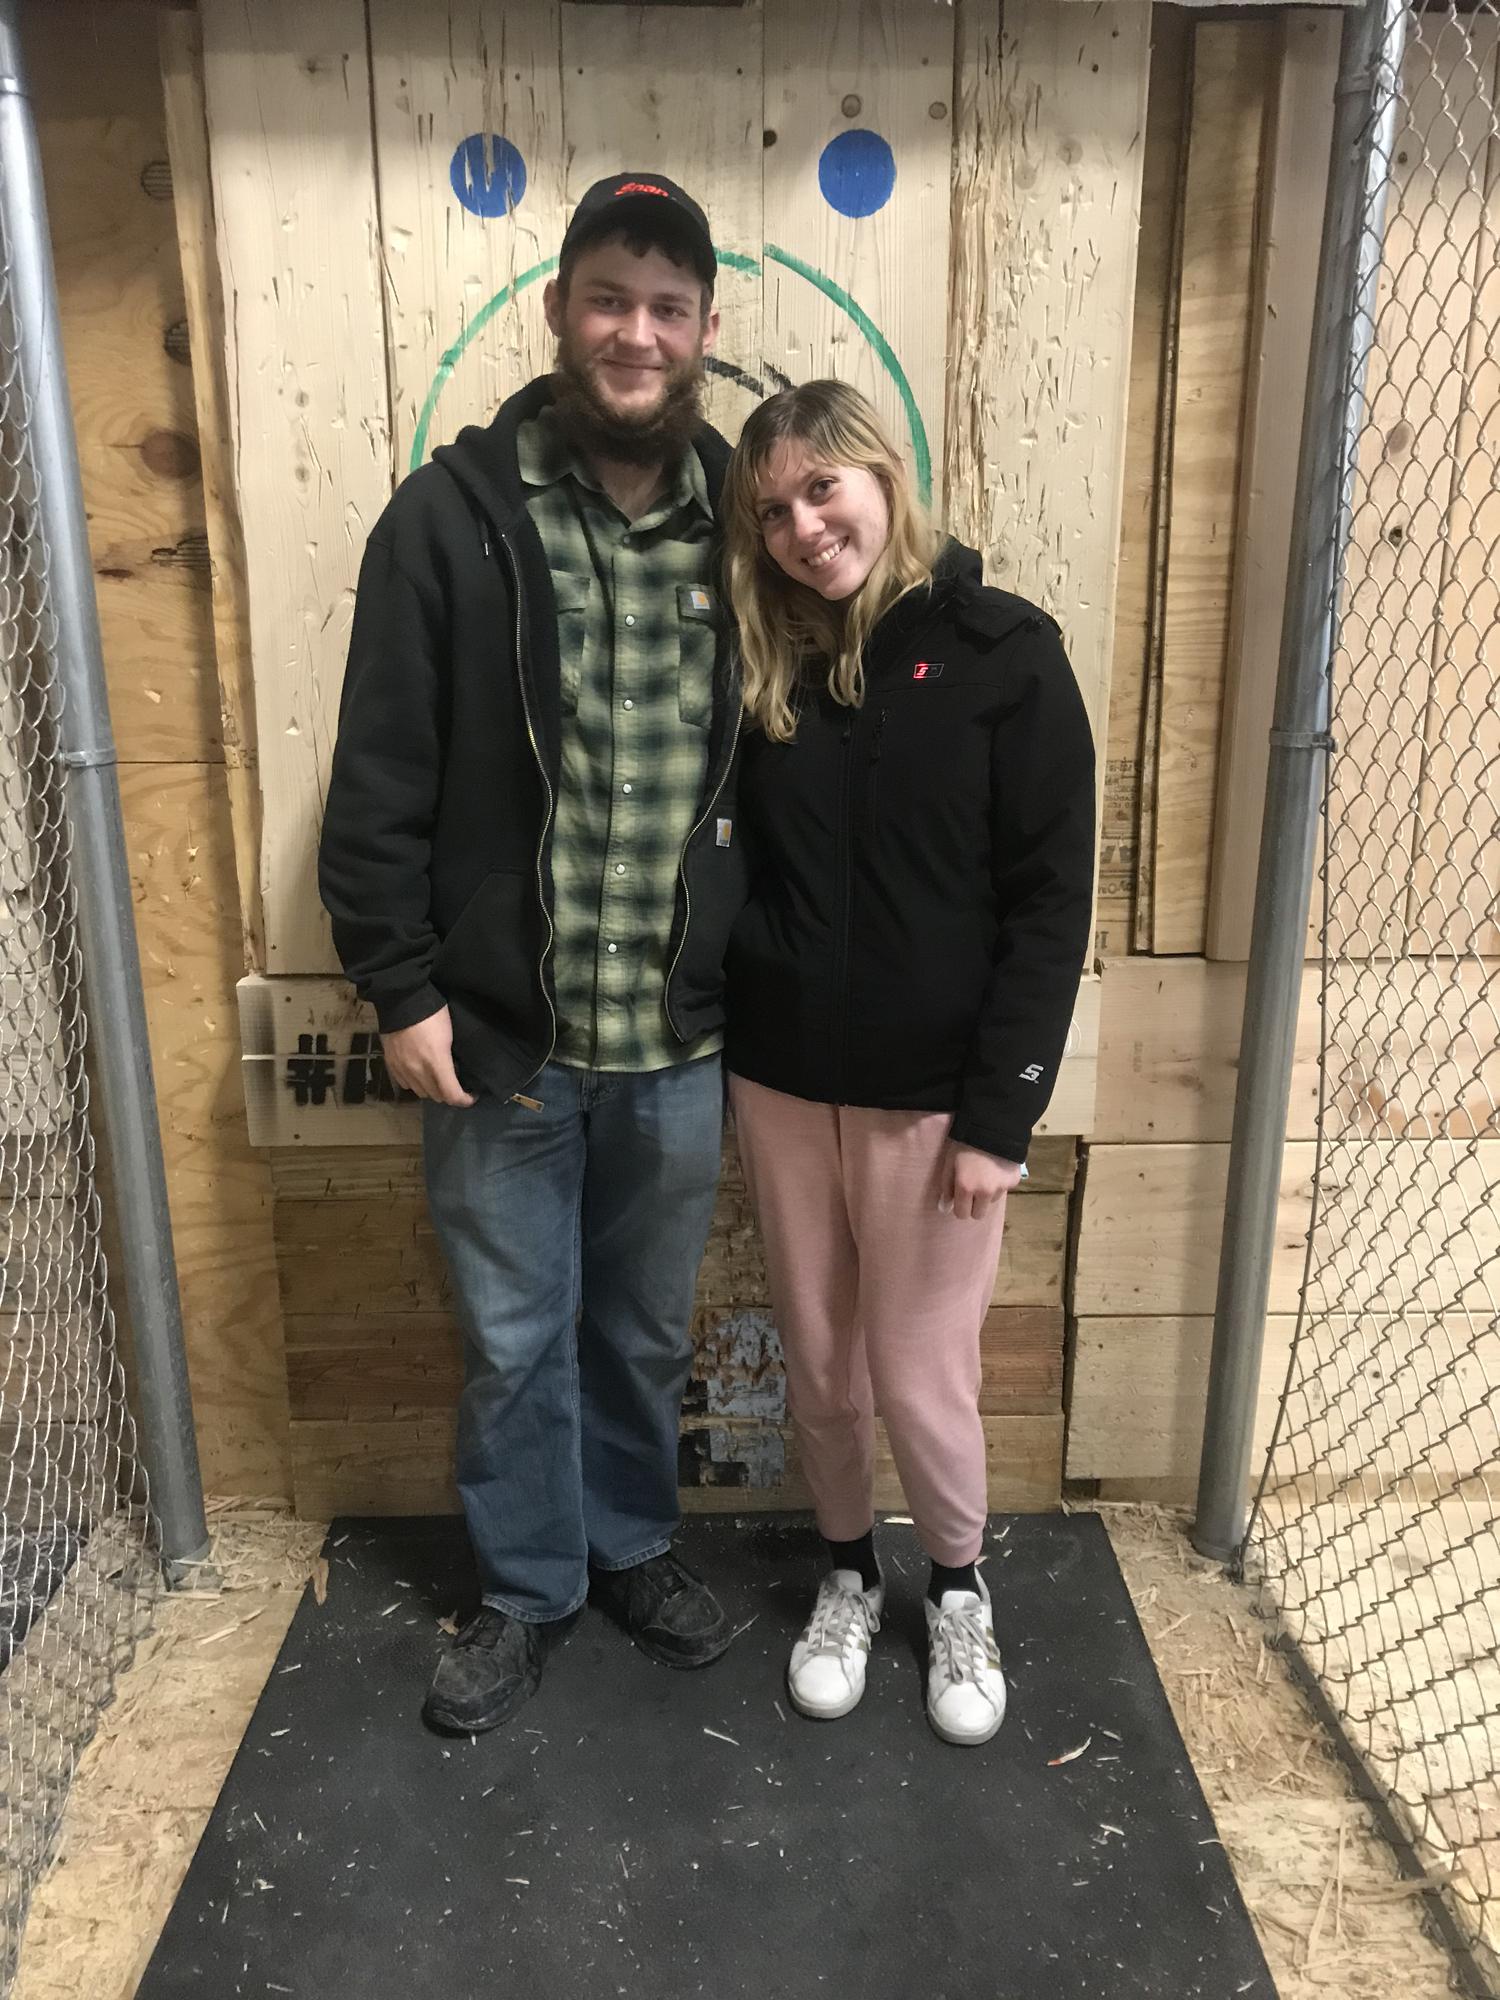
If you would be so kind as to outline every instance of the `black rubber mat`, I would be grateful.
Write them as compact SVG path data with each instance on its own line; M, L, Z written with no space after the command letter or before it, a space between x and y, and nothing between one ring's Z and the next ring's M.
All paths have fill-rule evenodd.
M303 1599L137 1998L292 1996L292 2000L686 2000L815 2000L1124 2000L1137 1995L1272 2000L1273 1986L1098 1518L997 1517L986 1566L1011 1693L1001 1734L978 1751L939 1743L923 1719L923 1565L909 1527L879 1530L891 1591L863 1706L836 1724L807 1723L789 1708L781 1675L821 1566L811 1524L786 1517L694 1519L678 1542L744 1628L727 1657L701 1673L654 1666L593 1609L549 1664L541 1692L506 1730L472 1740L429 1735L418 1710L443 1639L435 1621L463 1605L470 1571L461 1524L445 1520L344 1521L330 1530L328 1600Z

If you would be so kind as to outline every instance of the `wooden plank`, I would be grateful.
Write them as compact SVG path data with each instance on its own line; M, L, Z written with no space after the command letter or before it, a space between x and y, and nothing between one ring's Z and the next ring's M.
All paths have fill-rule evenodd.
M1134 940L1136 894L1142 854L1141 823L1147 683L1156 603L1158 512L1164 501L1164 382L1176 313L1175 260L1181 159L1189 94L1190 20L1180 12L1158 10L1153 14L1149 94L1142 179L1141 216L1132 322L1123 501L1101 813L1096 950L1102 954L1128 952Z
M1317 1280L1323 1291L1337 1284L1340 1295L1323 1300L1331 1309L1354 1310L1374 1300L1386 1275L1396 1271L1412 1311L1484 1310L1486 1265L1500 1252L1500 1221L1492 1193L1500 1178L1500 1141L1486 1140L1469 1145L1402 1139L1332 1147L1323 1167L1320 1259L1343 1234L1340 1218L1350 1209L1367 1212L1351 1241L1359 1263L1342 1253ZM1077 1314L1168 1316L1210 1314L1214 1311L1229 1149L1226 1145L1168 1145L1094 1147L1087 1162L1071 1310ZM1302 1281L1315 1146L1296 1140L1285 1147L1268 1308L1273 1313L1296 1311Z
M767 363L797 381L830 374L851 382L871 397L918 481L941 510L950 208L953 153L954 24L950 8L904 6L900 0L834 0L811 15L797 0L766 0L764 55L764 193L768 246L763 299L763 352Z
M1500 1136L1500 1118L1488 1074L1499 968L1494 962L1436 960L1391 962L1376 969L1359 960L1330 970L1329 1134L1360 1131L1391 1138ZM1103 968L1098 1108L1093 1136L1096 1144L1155 1141L1226 1141L1231 1137L1244 987L1244 966L1187 958L1168 960L1109 959ZM1287 1129L1292 1140L1316 1136L1321 1032L1318 968L1304 973Z
M1152 880L1152 949L1158 954L1203 950L1223 691L1237 531L1237 496L1252 304L1254 239L1266 97L1277 32L1274 20L1198 23L1194 38L1192 104L1183 213L1183 234L1156 770Z
M267 1156L275 1197L288 1201L323 1198L352 1200L383 1199L395 1194L419 1194L423 1186L420 1148L407 1145L359 1147L279 1147ZM1070 1138L1035 1141L1028 1161L1029 1176L1016 1191L1016 1198L1042 1193L1068 1192L1076 1176L1076 1145ZM732 1139L726 1137L724 1167L726 1185L743 1193L743 1184Z
M1326 202L1341 21L1326 10L1294 10L1279 17L1275 77L1267 109L1266 144L1256 234L1258 252L1226 680L1221 733L1206 931L1208 957L1247 959L1280 645L1323 215Z
M722 260L716 300L722 316L718 352L726 364L761 378L762 120L762 16L759 9L717 9L686 14L651 6L606 9L570 4L561 9L563 110L567 152L567 197L571 206L596 179L629 168L658 169L683 185L705 209ZM733 438L759 395L727 372L710 375L706 406L711 421Z
M323 0L315 10L284 0L203 0L202 23L218 252L227 312L227 360L236 480L245 537L264 815L262 868L268 968L282 973L333 970L336 962L315 882L315 850L334 737L358 562L365 537L390 495L392 474L365 18L362 0Z
M1089 1316L1078 1319L1074 1337L1065 1468L1067 1478L1196 1478L1199 1466L1213 1328L1212 1316ZM1268 1319L1252 1448L1252 1473L1257 1476L1280 1402L1295 1317L1277 1314Z
M456 1513L459 1503L452 1479L452 1423L436 1416L396 1422L310 1422L294 1424L292 1434L298 1513L312 1519L342 1513ZM807 1509L810 1497L797 1469L794 1436L770 1425L708 1425L695 1469L712 1474L716 1468L724 1483L700 1482L681 1491L685 1511L742 1513ZM1062 1440L1061 1415L985 1417L990 1508L1000 1511L1046 1511L1056 1507L1060 1495ZM882 1430L877 1430L876 1507L904 1511L905 1503ZM764 1483L733 1483L741 1473Z
M1474 167L1489 147L1491 110L1468 56L1471 34L1492 77L1497 26L1492 16L1435 20L1407 39L1373 347L1366 376L1366 423L1360 439L1345 574L1340 642L1334 665L1333 733L1341 749L1332 764L1329 810L1338 840L1329 919L1332 949L1344 957L1401 956L1411 943L1410 880L1417 843L1424 728L1435 672L1444 531L1454 500L1467 356L1484 210L1483 187ZM1322 914L1316 889L1310 927L1313 949Z
M1424 720L1409 926L1412 952L1500 954L1500 679L1497 644L1500 608L1500 360L1493 347L1500 302L1500 79L1497 75L1497 24L1490 15L1469 20L1473 59L1454 66L1452 90L1472 92L1476 123L1488 122L1490 137L1484 153L1470 168L1483 193L1475 263L1477 293L1462 360L1464 395L1454 454L1453 498L1443 529L1442 574L1437 610L1434 674ZM1441 131L1428 142L1437 148L1445 142Z
M1107 959L1103 965L1098 1100L1093 1136L1094 1146L1147 1142L1227 1142L1231 1137L1245 987L1244 966L1192 958L1156 959L1136 956ZM1288 1129L1290 1138L1313 1137L1316 1130L1319 1031L1317 971L1310 968L1304 978Z
M424 1199L418 1194L396 1194L386 1201L315 1200L277 1203L276 1238L284 1310L290 1314L322 1314L341 1310L354 1298L368 1312L453 1311L455 1299ZM1041 1193L1016 1202L1010 1212L993 1303L1005 1306L1055 1306L1061 1303L1068 1197ZM753 1227L720 1231L736 1254L707 1264L700 1278L699 1305L732 1308L770 1305L769 1289ZM733 1190L726 1190L720 1200L733 1200Z
M462 1334L457 1320L440 1313L292 1315L287 1326L287 1370L292 1421L393 1418L455 1405L462 1385ZM695 1329L696 1356L688 1408L702 1417L723 1420L748 1415L785 1417L785 1391L780 1349L769 1313L741 1310L731 1314L700 1312ZM981 1331L982 1413L991 1415L1042 1414L1061 1408L1063 1316L1058 1308L993 1308ZM727 1319L730 1335L743 1335L745 1321L764 1321L750 1328L751 1340L721 1337Z
M389 1087L378 1059L378 1037L374 1015L341 979L313 977L286 980L249 975L237 987L242 1043L243 1088L253 1143L277 1148L416 1144L420 1136L420 1108L415 1100L396 1101L379 1093ZM1094 1113L1100 998L1098 978L1088 977L1082 983L1053 1100L1037 1128L1039 1148L1091 1130Z
M202 66L202 31L196 12L164 13L159 21L159 43L166 114L166 131L189 342L210 569L220 716L246 970L264 965L264 919L260 889L261 803L245 550L234 479L231 421L225 365L225 318L217 259Z
M565 222L560 15L554 0L369 0L370 40L395 462L399 474L469 423L484 422L505 398L551 367L553 344L542 313L546 269L556 258Z
M1456 1320L1336 1315L1309 1324L1292 1382L1288 1418L1272 1472L1277 1485L1315 1473L1338 1484L1362 1476L1378 1490L1421 1468L1439 1491L1492 1467L1500 1444L1489 1388L1499 1356L1500 1336ZM1197 1478L1214 1325L1211 1316L1082 1318L1077 1324L1066 1460L1068 1478ZM1259 1477L1286 1382L1296 1317L1277 1314L1267 1320L1252 1450L1252 1480Z
M28 15L26 42L47 196L63 344L88 507L88 524L114 733L133 761L217 760L222 754L212 650L206 643L208 580L191 370L168 350L167 336L184 318L184 303L171 204L147 169L163 162L167 150L159 75L143 19L122 11L99 17L86 0L63 0Z
M976 343L972 379L984 395L984 418L967 424L951 465L966 490L983 498L966 516L993 580L1038 600L1059 618L1099 744L1105 743L1124 461L1131 333L1149 61L1149 6L1131 3L1074 13L1043 0L1007 0L992 83L986 74L977 85L981 107L993 88L995 109L972 179L966 229L998 247L978 266L972 236L964 253L967 268L984 272L960 296L966 320L952 344Z

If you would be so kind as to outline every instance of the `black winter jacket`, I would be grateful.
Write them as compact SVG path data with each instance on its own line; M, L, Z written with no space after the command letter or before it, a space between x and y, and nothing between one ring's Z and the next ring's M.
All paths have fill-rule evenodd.
M805 1099L864 1107L952 1111L954 1139L1020 1163L1056 1082L1089 941L1094 843L1094 754L1087 715L1054 621L1025 600L982 585L978 556L950 542L940 558L932 587L899 602L876 629L866 653L864 705L849 710L820 689L805 696L795 741L779 745L757 730L745 737L738 800L753 865L750 899L732 932L728 963L728 1067L745 1078Z
M320 887L343 968L389 1032L451 1007L456 1072L468 1089L508 1097L542 1068L555 1041L551 843L560 759L560 669L552 578L518 478L515 432L552 394L544 378L505 402L488 428L470 427L402 483L369 536L361 570L319 859ZM740 845L717 846L715 820L734 816L730 785L741 710L730 632L719 633L705 788L681 864L666 1003L669 1025L684 1043L722 1025L723 948L745 889ZM729 455L725 440L705 426L695 442L716 507Z

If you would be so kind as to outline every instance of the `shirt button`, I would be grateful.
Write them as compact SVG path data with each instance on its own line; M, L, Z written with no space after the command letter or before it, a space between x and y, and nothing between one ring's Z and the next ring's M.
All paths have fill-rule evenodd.
M615 865L615 871L617 875L622 875L626 873L626 864L620 863Z
M633 789L631 783L627 782L622 785L622 792L627 795L631 793Z
M627 627L633 627L637 621L632 613L625 616L624 622Z
M610 955L614 955L616 953L618 948L616 944L611 943L607 945L607 951Z
M626 698L622 703L624 710L633 710L634 704L632 699Z

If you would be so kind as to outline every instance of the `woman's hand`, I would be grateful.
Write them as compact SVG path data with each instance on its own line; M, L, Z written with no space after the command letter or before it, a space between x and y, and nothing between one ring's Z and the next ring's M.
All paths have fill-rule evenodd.
M1000 1200L1019 1185L1022 1175L1021 1165L980 1150L950 1141L944 1163L942 1190L938 1206L943 1213L952 1213L956 1219L985 1220Z

